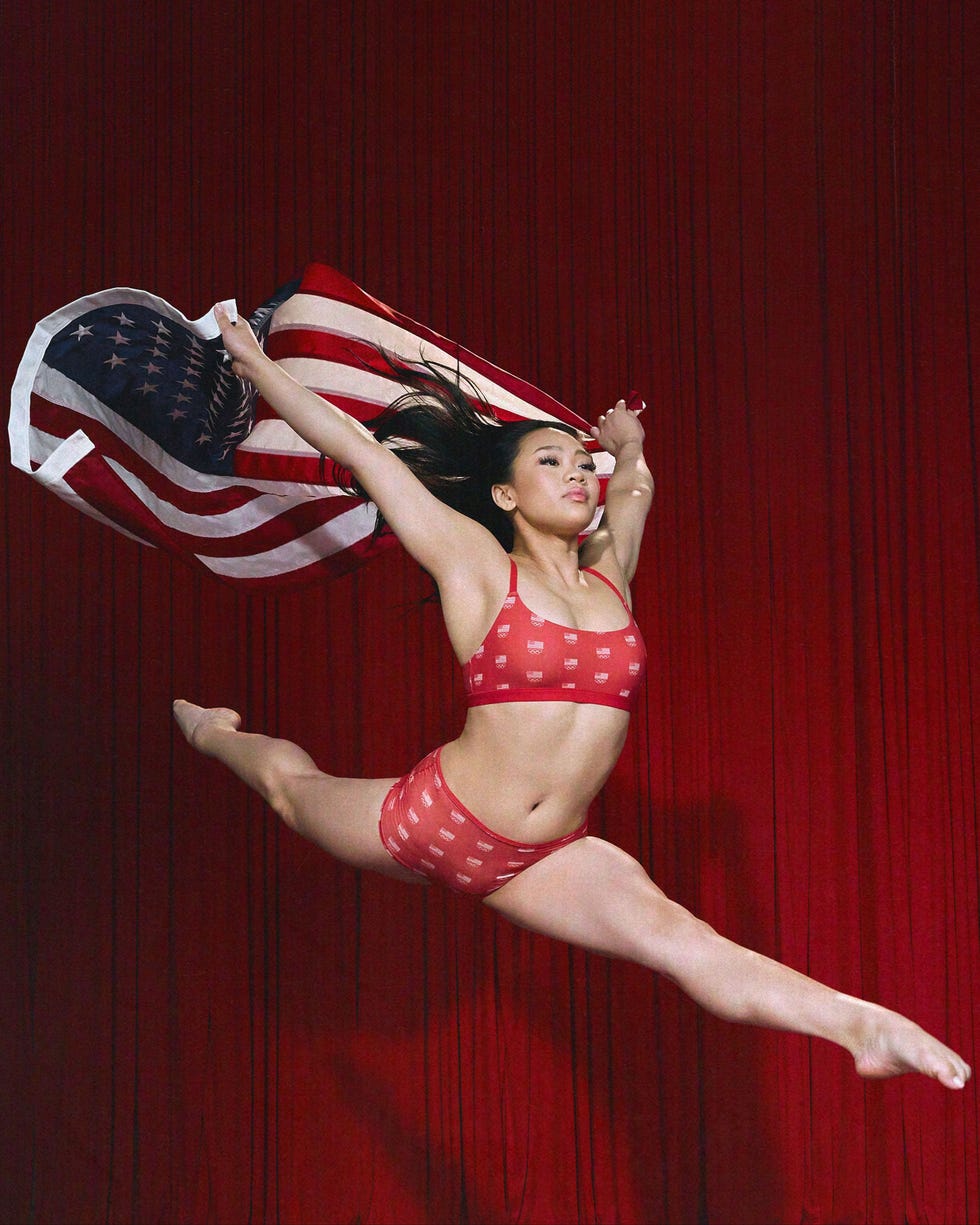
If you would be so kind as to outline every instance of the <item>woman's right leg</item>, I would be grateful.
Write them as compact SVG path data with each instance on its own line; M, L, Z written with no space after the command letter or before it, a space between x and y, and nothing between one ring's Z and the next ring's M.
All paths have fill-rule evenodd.
M340 860L357 868L373 870L402 880L419 883L423 878L396 862L382 845L378 827L381 807L395 779L341 779L321 772L309 754L291 742L258 734L240 732L240 716L228 708L204 708L178 698L173 707L174 716L190 746L221 762L258 793L288 826Z
M666 896L631 855L600 839L587 836L536 862L484 900L488 906L520 926L605 955L628 959L671 978L697 1003L726 1020L793 1031L834 1041L850 1051L861 1076L884 1077L914 1071L933 1077L949 1088L962 1089L972 1071L960 1056L903 1015L830 988L782 964L728 940Z

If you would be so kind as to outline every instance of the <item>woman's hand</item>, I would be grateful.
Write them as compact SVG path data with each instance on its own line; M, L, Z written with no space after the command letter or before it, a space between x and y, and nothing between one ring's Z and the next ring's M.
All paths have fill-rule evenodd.
M620 399L615 406L599 417L598 424L591 427L590 432L605 450L615 457L623 447L635 442L641 449L646 432L638 420L639 413L643 411L643 405L635 411L627 406L625 400ZM631 395L631 403L635 399Z
M224 346L231 360L231 369L237 375L254 382L257 371L268 361L248 323L240 318L234 323L221 303L214 306L214 315L220 329Z

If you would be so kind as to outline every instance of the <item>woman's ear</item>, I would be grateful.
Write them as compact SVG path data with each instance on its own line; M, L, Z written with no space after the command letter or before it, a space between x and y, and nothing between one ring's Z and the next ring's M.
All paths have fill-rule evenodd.
M491 486L491 495L495 505L503 511L508 512L514 508L516 504L516 500L512 489L509 484L499 483Z

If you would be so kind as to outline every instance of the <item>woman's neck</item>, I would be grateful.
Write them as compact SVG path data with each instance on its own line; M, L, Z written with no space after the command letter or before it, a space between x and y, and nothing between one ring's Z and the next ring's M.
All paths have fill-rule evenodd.
M567 539L553 536L517 534L511 555L521 568L529 568L545 580L571 586L578 583L580 576L578 542L577 536Z

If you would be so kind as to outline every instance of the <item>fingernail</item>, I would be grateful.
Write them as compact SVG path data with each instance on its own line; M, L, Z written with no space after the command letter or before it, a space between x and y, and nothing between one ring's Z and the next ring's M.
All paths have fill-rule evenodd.
M962 1077L955 1077L952 1082L953 1088L961 1089L965 1086L965 1082Z

